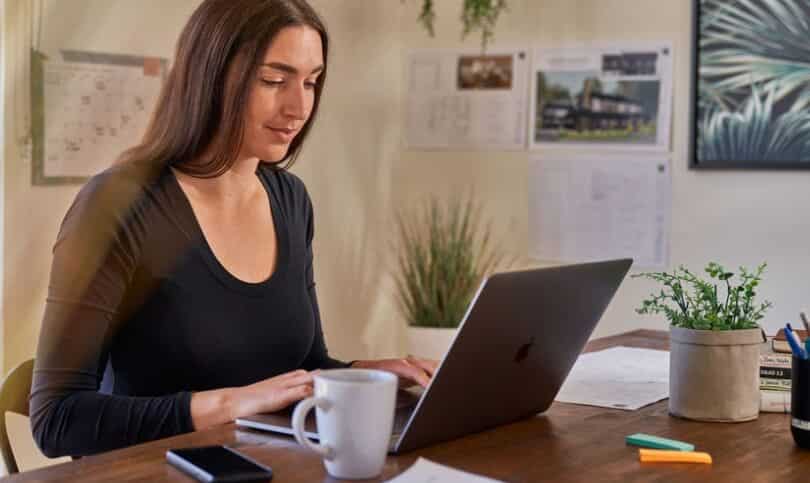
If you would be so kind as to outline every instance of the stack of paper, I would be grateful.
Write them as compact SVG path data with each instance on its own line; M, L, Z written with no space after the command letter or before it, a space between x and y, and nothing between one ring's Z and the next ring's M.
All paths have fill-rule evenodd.
M583 354L579 357L557 396L555 401L628 410L635 410L668 397L669 365L669 352L656 350L624 347L616 347L609 349Z

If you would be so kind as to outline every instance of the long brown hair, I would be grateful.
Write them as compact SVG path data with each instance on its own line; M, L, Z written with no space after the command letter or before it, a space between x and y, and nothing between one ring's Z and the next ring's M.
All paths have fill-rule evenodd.
M308 26L317 31L322 41L324 68L316 83L314 104L309 119L292 142L284 159L271 161L285 170L295 162L316 115L326 76L328 34L322 21L306 0L204 0L194 12L179 37L173 66L164 85L150 123L140 144L126 151L121 160L169 165L189 175L206 178L220 176L234 164L243 142L245 112L250 91L265 51L276 34L284 28L294 26ZM200 159L204 152L207 159Z

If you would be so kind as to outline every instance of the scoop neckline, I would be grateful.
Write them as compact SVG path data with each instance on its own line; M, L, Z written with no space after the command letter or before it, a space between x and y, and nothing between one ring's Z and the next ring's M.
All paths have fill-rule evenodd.
M184 207L188 212L196 235L200 242L196 247L199 253L214 276L227 287L232 290L254 296L260 296L267 292L267 288L275 284L286 267L288 256L288 248L287 231L278 200L260 166L256 169L256 175L267 193L275 232L277 250L274 270L267 279L257 282L248 282L237 277L228 270L217 258L207 239L189 199L172 169L168 168L168 174L174 186L178 191Z

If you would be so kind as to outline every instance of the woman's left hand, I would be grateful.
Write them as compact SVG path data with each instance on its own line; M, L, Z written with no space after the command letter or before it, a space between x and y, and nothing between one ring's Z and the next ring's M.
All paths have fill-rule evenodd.
M355 368L374 369L386 371L396 374L399 378L399 383L400 387L409 387L418 384L423 387L426 387L438 367L439 361L414 357L409 355L408 357L399 359L365 360L355 361L351 367Z

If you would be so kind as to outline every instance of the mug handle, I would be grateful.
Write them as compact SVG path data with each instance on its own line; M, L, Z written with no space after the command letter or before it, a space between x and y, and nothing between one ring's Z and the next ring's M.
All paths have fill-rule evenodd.
M315 407L327 408L329 404L326 399L310 397L301 401L296 407L293 413L292 420L292 428L295 439L298 443L326 459L331 461L334 457L334 449L327 445L314 443L304 435L304 424L308 413Z

